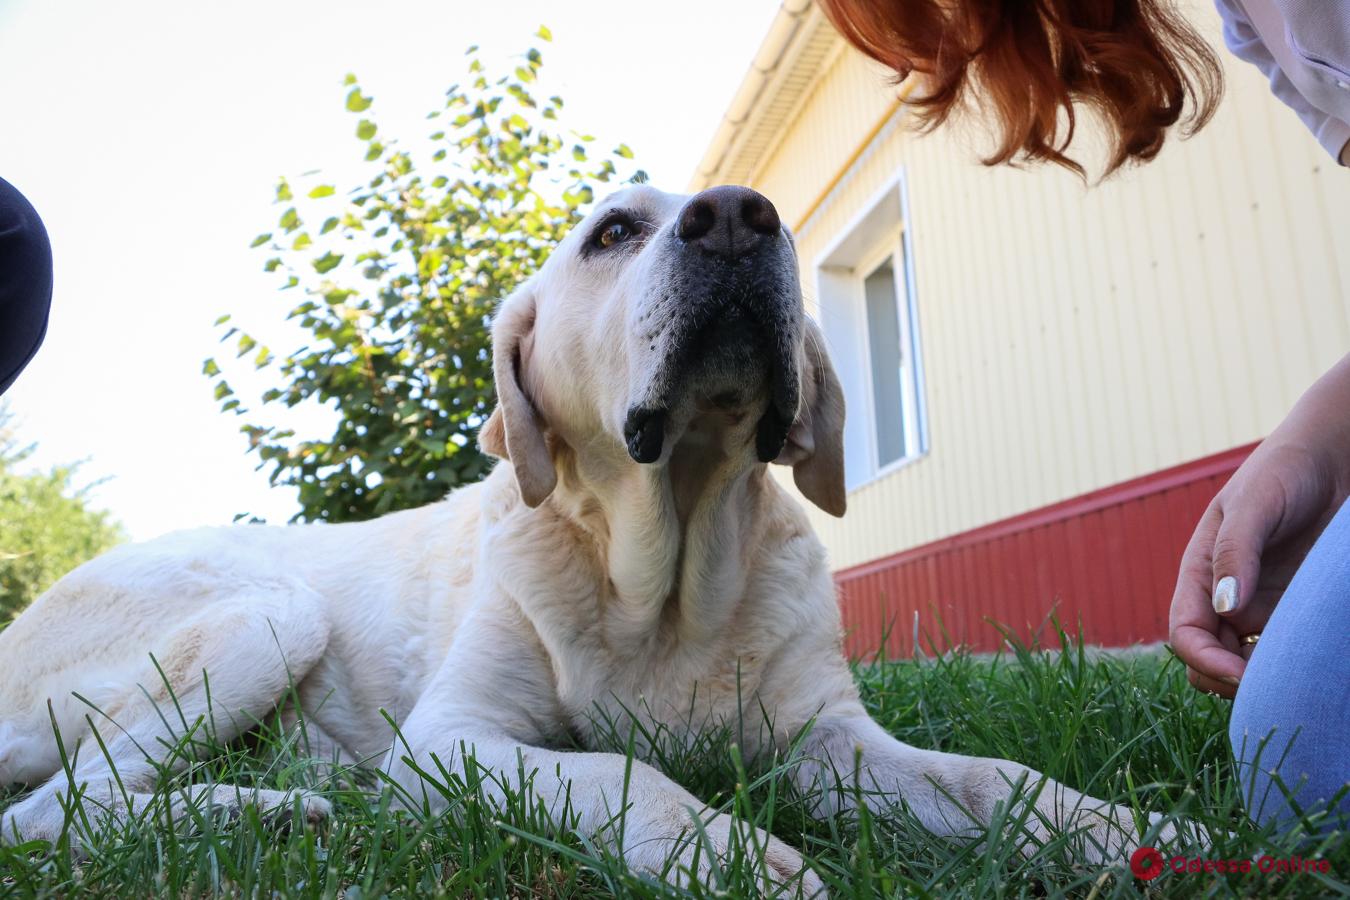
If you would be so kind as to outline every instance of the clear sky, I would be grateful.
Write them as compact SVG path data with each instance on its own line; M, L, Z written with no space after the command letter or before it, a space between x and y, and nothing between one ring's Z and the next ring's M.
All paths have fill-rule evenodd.
M464 47L480 43L486 63L505 62L534 44L538 25L548 24L543 90L562 94L567 103L564 126L597 135L599 150L626 141L658 187L683 190L772 19L779 0L689 0L619 4L576 0L485 2L414 0L239 0L227 4L166 0L0 0L0 174L27 194L46 222L53 243L56 285L49 334L40 354L6 395L19 439L39 442L39 465L86 459L80 480L97 481L93 501L114 513L138 540L181 527L226 523L243 510L283 522L296 510L292 493L269 488L232 416L220 414L200 364L218 349L214 319L223 311L262 333L281 322L292 301L261 268L264 255L247 247L254 235L270 229L278 212L271 204L276 177L322 168L342 186L362 171L354 117L343 109L343 75L356 72L384 134L416 141L432 129L422 116L440 106L445 87L464 78Z

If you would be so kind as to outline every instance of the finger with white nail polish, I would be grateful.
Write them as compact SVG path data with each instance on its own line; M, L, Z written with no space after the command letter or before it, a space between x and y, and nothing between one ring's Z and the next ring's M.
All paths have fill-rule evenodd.
M1235 576L1226 576L1220 579L1213 592L1212 603L1215 612L1222 615L1233 612L1238 607L1238 582Z

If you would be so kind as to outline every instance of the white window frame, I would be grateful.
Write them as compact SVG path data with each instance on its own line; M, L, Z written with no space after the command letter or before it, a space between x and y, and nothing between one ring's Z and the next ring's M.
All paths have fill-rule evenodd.
M921 334L914 269L914 250L905 174L902 169L865 207L816 260L818 317L842 384L849 412L845 426L846 486L850 492L907 467L928 455L930 446ZM889 259L894 273L901 346L901 414L904 425L905 454L885 464L880 463L864 280Z

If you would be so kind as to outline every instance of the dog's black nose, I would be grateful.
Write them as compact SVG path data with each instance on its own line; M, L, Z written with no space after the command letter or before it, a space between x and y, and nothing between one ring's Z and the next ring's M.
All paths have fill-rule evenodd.
M774 235L780 232L781 222L774 206L766 197L746 187L726 185L705 190L689 200L678 217L676 229L677 238L728 259L739 258L759 245L763 236Z

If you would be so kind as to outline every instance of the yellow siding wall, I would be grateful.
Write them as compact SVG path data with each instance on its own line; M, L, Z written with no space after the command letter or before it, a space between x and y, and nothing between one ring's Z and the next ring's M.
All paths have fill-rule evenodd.
M1157 162L1092 189L1060 170L991 170L978 165L979 135L950 132L920 137L894 126L881 134L804 226L801 219L894 100L895 91L875 68L850 50L833 57L779 142L751 180L798 230L807 293L816 282L812 264L903 166L907 173L931 435L930 456L852 492L846 519L814 518L838 569L1256 439L1269 431L1314 377L1350 349L1350 171L1334 167L1294 115L1272 98L1258 71L1230 57L1228 94L1216 119L1198 138L1171 145ZM1211 6L1198 2L1194 14L1218 43L1218 20Z

